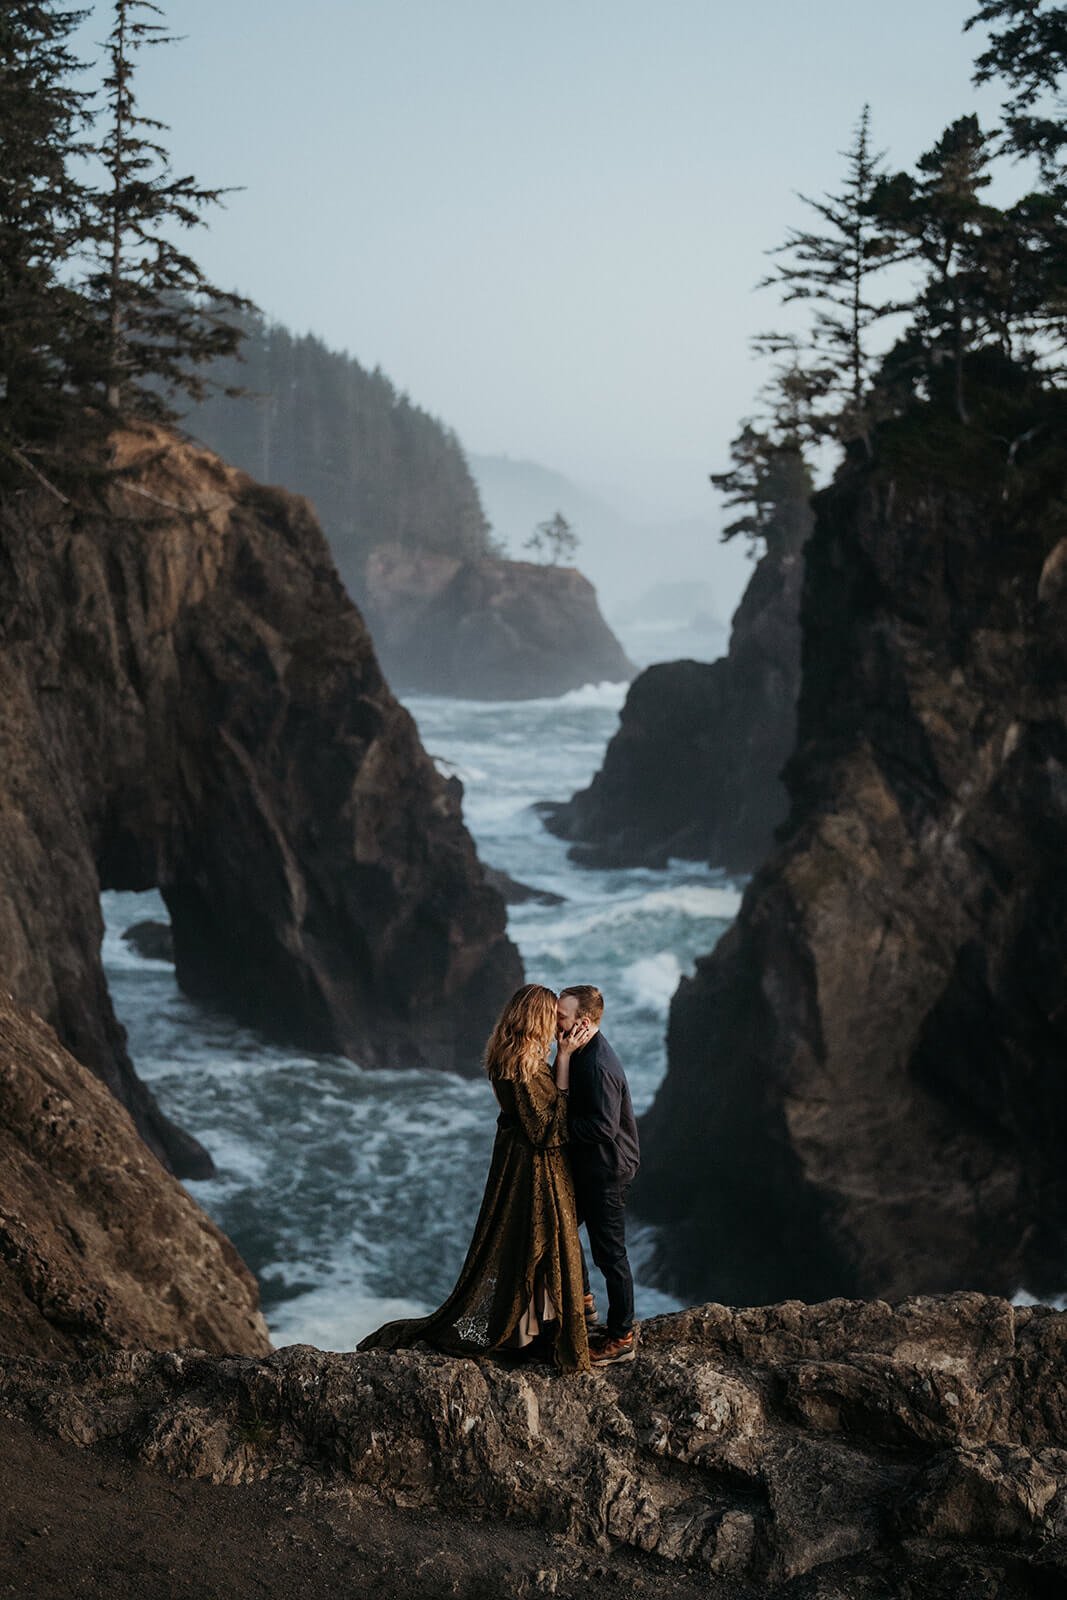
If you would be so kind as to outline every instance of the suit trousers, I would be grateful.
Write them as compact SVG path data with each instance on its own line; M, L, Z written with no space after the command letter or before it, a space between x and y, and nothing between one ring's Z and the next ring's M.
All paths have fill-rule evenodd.
M604 1276L608 1295L607 1325L609 1337L618 1337L632 1330L634 1318L633 1281L626 1250L624 1214L629 1182L621 1183L606 1181L577 1172L573 1175L579 1225L584 1223L588 1234L593 1261ZM586 1293L591 1292L584 1248L582 1254L583 1289Z

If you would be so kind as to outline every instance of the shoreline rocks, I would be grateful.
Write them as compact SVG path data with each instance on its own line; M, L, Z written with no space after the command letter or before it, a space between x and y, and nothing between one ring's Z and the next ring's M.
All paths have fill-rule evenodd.
M711 663L689 660L656 663L634 679L601 767L588 787L565 802L541 806L546 828L573 844L569 854L578 864L604 868L639 866L662 868L671 857L704 861L731 872L749 873L763 860L788 807L779 773L794 745L800 666L799 604L803 572L802 548L811 526L806 509L788 521L774 549L760 558L734 616L727 655Z

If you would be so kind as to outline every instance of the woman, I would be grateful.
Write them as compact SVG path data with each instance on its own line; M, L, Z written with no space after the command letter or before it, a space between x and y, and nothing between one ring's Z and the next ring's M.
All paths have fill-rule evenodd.
M388 1323L362 1341L358 1349L397 1349L423 1341L450 1353L478 1354L493 1350L520 1350L535 1342L549 1349L558 1368L566 1372L590 1370L583 1296L581 1256L572 1184L566 1156L567 1098L558 1088L547 1058L556 1033L556 995L544 986L526 985L515 993L502 1012L486 1047L485 1067L501 1108L489 1175L473 1238L455 1288L440 1309L425 1318ZM584 1040L573 1035L558 1046L557 1065L564 1077L570 1056Z

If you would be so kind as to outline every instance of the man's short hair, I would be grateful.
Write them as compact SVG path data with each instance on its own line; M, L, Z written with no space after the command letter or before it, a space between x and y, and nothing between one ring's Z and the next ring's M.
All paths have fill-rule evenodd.
M604 1001L602 993L597 987L590 985L577 985L563 988L559 996L574 996L578 1004L578 1015L587 1017L595 1024L599 1024L604 1013Z

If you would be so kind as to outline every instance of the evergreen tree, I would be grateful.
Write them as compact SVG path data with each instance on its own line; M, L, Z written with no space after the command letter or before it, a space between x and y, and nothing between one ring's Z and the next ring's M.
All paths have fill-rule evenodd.
M791 230L784 243L770 253L786 259L758 285L779 287L784 303L807 299L815 303L812 327L804 345L796 336L771 333L757 336L753 345L762 354L790 353L792 360L783 371L795 387L807 390L808 428L813 435L832 435L841 439L862 438L869 448L870 420L866 404L872 367L868 335L874 324L895 308L871 297L871 278L889 261L892 248L871 214L870 201L883 175L883 154L871 149L869 106L864 105L850 149L842 153L847 165L841 193L818 198L800 196L822 225L814 230ZM800 359L805 347L810 359Z
M192 176L174 176L158 136L166 125L139 112L134 89L136 58L142 48L176 42L154 18L164 14L151 0L113 0L113 26L107 41L106 134L96 150L110 180L98 197L97 265L86 285L96 313L96 337L86 368L101 375L107 404L114 410L171 418L174 414L166 396L182 390L199 399L206 390L201 366L237 350L241 330L231 313L251 306L243 297L214 288L192 258L174 244L167 231L176 224L184 230L203 224L202 212L230 191L201 187Z
M744 514L727 524L720 535L724 542L741 535L747 539L751 555L759 555L763 550L775 554L799 547L810 532L812 480L802 449L795 438L778 438L746 421L730 446L731 468L727 472L709 475L711 483L723 494L726 506L744 508Z
M1067 6L1046 4L1044 0L986 0L964 25L967 31L980 24L991 24L990 43L975 62L974 82L979 85L1000 78L1010 90L1005 106L1005 147L1018 155L1037 157L1046 184L1062 185L1067 178L1067 105L1059 88L1067 62Z
M543 555L549 564L558 565L573 558L579 546L578 536L561 512L557 511L552 518L538 524L523 546L539 557Z
M45 448L70 408L68 382L71 347L77 340L82 301L61 274L88 227L86 193L72 174L70 160L84 149L79 137L88 120L88 95L70 83L79 66L66 42L88 12L58 9L52 4L12 0L0 15L0 384L0 447L6 460L34 471L27 456Z
M912 305L918 342L926 357L926 376L946 360L951 363L954 407L961 422L969 421L964 382L965 359L989 325L989 285L983 281L1000 214L983 200L982 193L991 181L990 166L995 139L982 130L975 115L958 118L918 163L918 176L902 172L879 181L870 202L872 213L897 244L900 256L918 261L925 269L924 281Z

